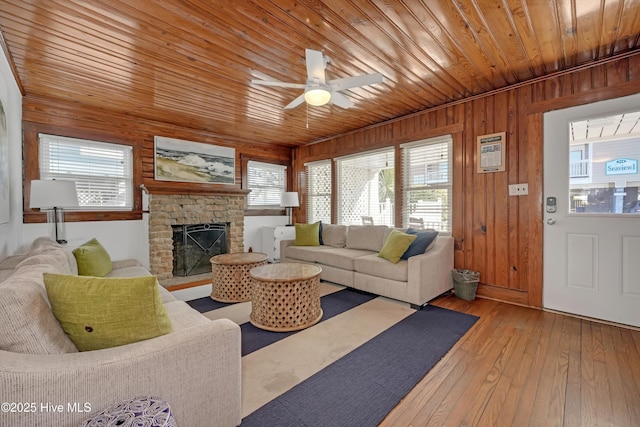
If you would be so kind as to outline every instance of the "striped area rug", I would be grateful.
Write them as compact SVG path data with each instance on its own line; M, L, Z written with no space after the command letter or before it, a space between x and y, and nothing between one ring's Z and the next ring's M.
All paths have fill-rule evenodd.
M242 391L243 426L375 426L453 346L476 321L476 317L432 306L416 311L404 304L384 298L359 293L326 283L321 283L321 292L324 315L321 322L305 330L289 333L279 333L263 331L248 323L251 303L221 304L206 298L190 301L190 305L212 319L227 317L242 326Z

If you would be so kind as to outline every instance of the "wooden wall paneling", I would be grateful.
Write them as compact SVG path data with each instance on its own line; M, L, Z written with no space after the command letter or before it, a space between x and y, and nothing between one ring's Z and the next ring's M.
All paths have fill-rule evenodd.
M468 142L473 153L472 176L471 180L472 185L466 188L466 194L472 196L466 203L472 202L470 213L472 217L471 234L473 241L473 251L469 268L486 274L486 264L487 236L483 228L486 227L487 205L486 195L487 193L487 174L480 174L476 173L476 164L478 160L475 149L477 143L476 138L480 135L487 134L486 119L487 98L482 98L472 102L471 106L473 113L473 131L470 135ZM480 282L487 283L481 273Z
M492 229L492 246L494 269L494 274L493 278L489 283L501 286L509 287L509 279L508 275L509 269L509 214L510 216L508 191L509 179L509 170L504 172L494 173L494 202L492 206L494 222ZM503 149L506 150L506 159L510 157L508 140L514 137L508 126L514 121L510 120L513 104L510 100L511 96L510 91L495 95L494 110L494 121L493 126L495 132L499 132L504 131L506 135L506 141Z
M404 170L402 160L402 152L398 143L394 147L394 207L395 205L394 214L394 222L396 227L403 227L403 197L404 189L403 176Z
M483 255L483 264L484 278L482 279L484 283L496 284L495 276L496 264L495 244L496 236L495 224L496 208L496 175L502 175L506 172L497 172L484 174L485 186L485 207L484 224L485 228L483 232L485 243L485 252ZM485 133L494 133L498 131L495 125L495 117L497 113L496 96L490 96L485 98Z
M541 136L529 134L526 124L527 117L524 112L526 107L537 94L542 93L542 87L533 85L518 90L518 97L520 108L518 116L519 130L519 137L517 142L518 162L517 169L518 173L517 178L518 183L528 183L530 187L528 196L517 196L518 210L513 214L517 215L518 245L518 269L520 273L520 281L517 287L518 289L527 290L529 285L530 273L528 259L528 254L530 247L539 243L529 239L529 210L532 208L531 201L534 189L529 181L529 167L535 159L532 155L535 148L532 142ZM539 89L538 93L535 89Z
M606 75L606 69L602 66L590 68L591 74L591 85L593 89L603 88L607 86Z
M633 55L628 58L628 77L629 81L634 81L640 78L640 55Z
M507 185L520 183L519 174L519 160L522 154L519 150L519 142L527 136L520 125L520 96L521 91L516 90L508 93L510 109L509 113L507 137L506 146L507 144L507 170L508 180ZM505 206L508 212L508 233L505 244L508 256L508 280L505 285L510 289L519 288L523 285L521 278L520 263L520 249L519 220L518 214L520 205L520 197L508 196L506 205Z
M452 217L452 235L455 239L454 248L454 264L460 266L465 264L465 248L467 243L465 240L465 226L464 221L466 208L464 195L465 179L465 161L464 134L461 132L453 135L453 145L452 149L453 153L453 166L452 177L453 181L452 192L452 210L455 214Z
M628 69L629 61L617 61L605 64L601 67L605 68L606 76L607 86L613 86L628 81L629 67Z
M572 80L572 85L573 93L583 93L591 89L592 89L591 78L591 69L583 69L571 74Z
M464 208L463 229L463 237L464 241L463 248L464 254L463 263L456 266L459 268L473 268L473 253L475 249L474 230L474 193L473 191L474 177L476 173L475 166L475 161L476 155L475 148L474 113L472 103L465 104L465 118L464 123L465 127L464 134L464 166L462 195ZM458 214L454 211L454 216Z
M467 153L465 141L465 131L453 132L453 145L452 149L453 155L453 167L452 176L453 182L452 193L452 212L454 213L452 219L452 235L455 239L454 252L454 265L459 266L465 265L465 249L467 242L465 242L465 225L464 221L466 209L464 193L466 172L465 162ZM464 105L458 105L450 109L453 111L452 118L456 123L465 123L465 109Z
M530 161L527 171L527 177L529 185L529 192L526 213L526 226L527 243L523 250L523 254L526 258L527 270L527 289L529 296L528 304L535 307L542 307L543 264L542 260L543 250L543 225L542 221L543 215L542 211L543 207L543 113L537 113L529 116L526 122L529 148L528 152Z

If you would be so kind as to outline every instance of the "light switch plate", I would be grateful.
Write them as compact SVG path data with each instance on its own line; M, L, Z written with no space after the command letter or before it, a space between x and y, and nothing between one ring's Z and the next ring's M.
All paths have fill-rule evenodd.
M520 184L513 184L508 186L510 196L515 196L528 195L528 183L522 183Z

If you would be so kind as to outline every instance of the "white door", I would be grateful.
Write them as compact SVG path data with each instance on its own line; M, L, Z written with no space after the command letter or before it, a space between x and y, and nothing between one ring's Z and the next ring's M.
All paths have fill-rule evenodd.
M544 244L543 307L551 309L613 322L640 327L640 210L635 208L640 205L640 170L640 94L547 113L544 118Z

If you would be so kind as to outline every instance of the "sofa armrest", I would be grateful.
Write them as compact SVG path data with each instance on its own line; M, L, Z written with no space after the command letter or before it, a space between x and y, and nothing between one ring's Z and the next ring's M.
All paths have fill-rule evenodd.
M289 262L291 261L287 259L286 254L286 248L295 244L295 240L293 239L290 239L286 240L281 240L280 243L280 263Z
M438 236L434 245L430 250L423 254L414 256L408 259L408 298L412 304L421 305L446 292L452 288L451 270L453 269L454 261L454 239L450 236Z
M238 426L241 421L241 348L239 326L227 319L220 319L152 339L115 348L78 353L47 355L30 355L0 351L0 388L5 402L34 403L35 412L3 413L2 417L12 426L29 426L42 425L67 427L76 426L93 414L117 402L139 396L153 396L165 399L169 404L179 426ZM42 409L49 403L63 410Z

